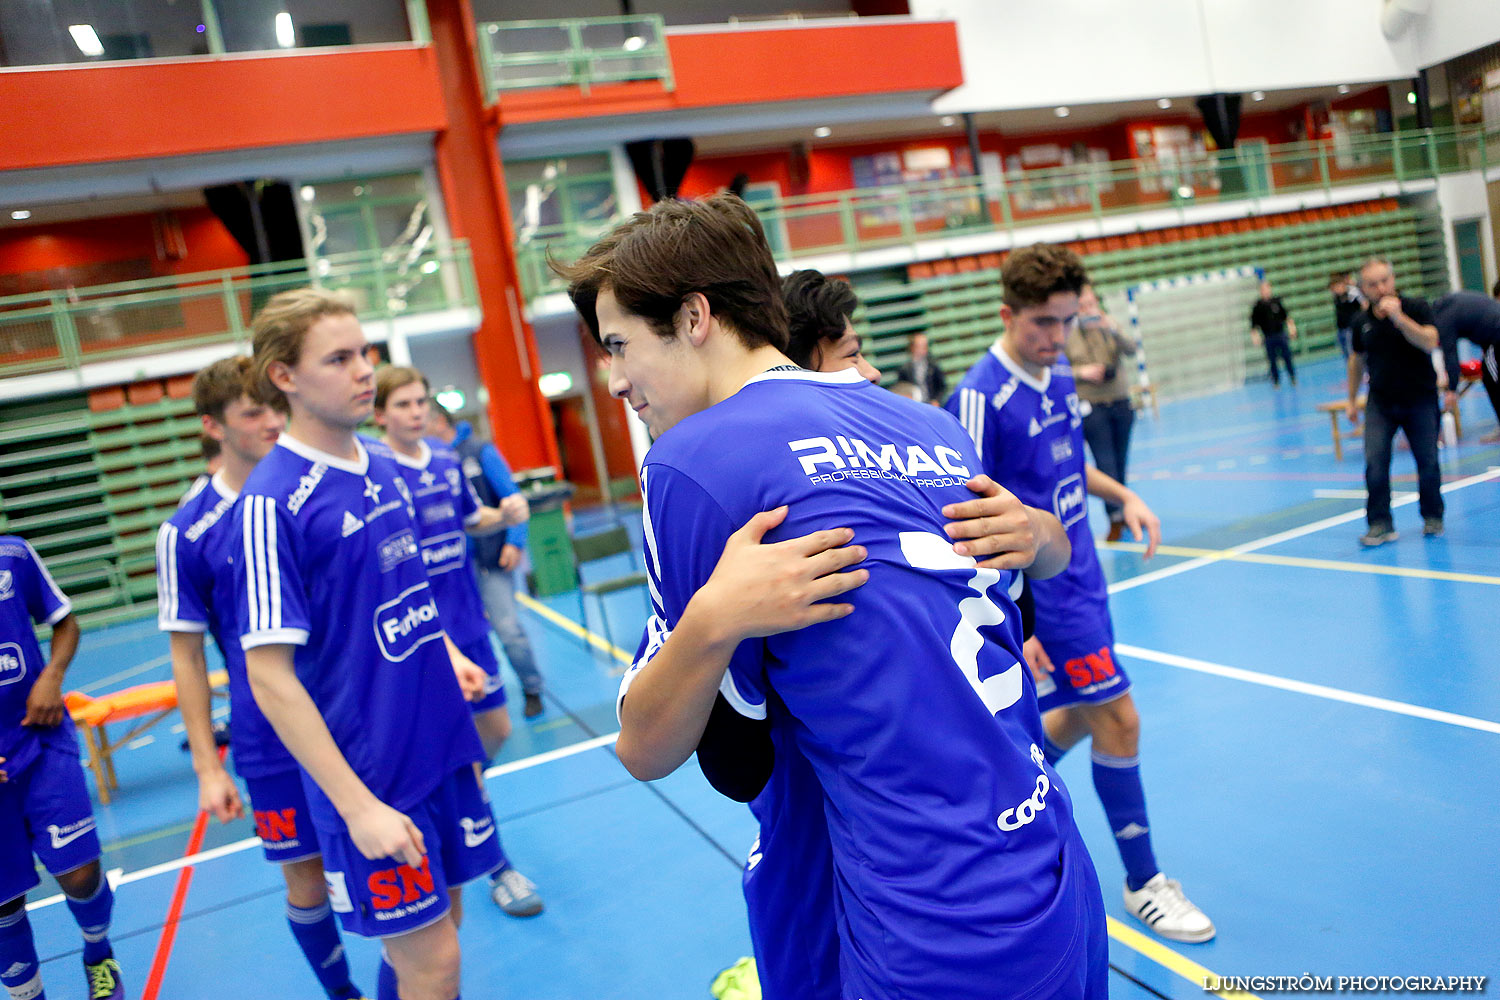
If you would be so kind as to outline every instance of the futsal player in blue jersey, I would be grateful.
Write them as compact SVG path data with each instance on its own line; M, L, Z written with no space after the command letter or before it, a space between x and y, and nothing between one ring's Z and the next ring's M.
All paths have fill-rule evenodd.
M366 442L371 449L395 461L411 493L416 513L419 543L438 609L450 638L465 656L483 668L486 676L483 696L469 704L488 759L494 756L512 732L499 662L489 638L491 627L486 615L467 538L522 523L530 516L525 499L517 493L502 499L499 508L482 505L455 452L426 442L431 389L421 372L409 366L385 365L377 371L373 415L385 434L381 442ZM538 915L544 906L533 882L512 865L501 844L502 865L490 875L491 897L504 912L519 917Z
M373 370L363 354L368 344L347 297L303 288L274 296L255 318L252 387L256 398L288 412L288 429L248 478L237 504L243 548L234 560L240 639L255 700L307 775L308 805L320 842L331 905L346 930L383 941L385 958L379 989L381 1000L454 1000L460 991L458 931L462 883L494 871L500 861L492 813L476 768L484 752L455 673L455 665L471 667L446 636L422 559L410 493L394 462L370 453L354 432L373 412Z
M1088 493L1122 507L1124 524L1138 538L1149 535L1148 559L1159 540L1159 521L1135 493L1085 462L1080 405L1070 370L1059 352L1076 321L1079 291L1088 280L1080 257L1063 247L1040 244L1010 253L1002 269L1004 334L968 372L946 405L970 433L988 475L1029 504L1049 507L1062 521L1073 543L1068 569L1049 579L1032 581L1037 633L1029 651L1036 664L1038 701L1046 717L1048 759L1054 762L1086 735L1091 738L1093 780L1127 873L1123 897L1127 910L1163 937L1186 942L1205 942L1216 934L1212 923L1160 869L1154 856L1139 763L1139 717L1129 692L1131 684L1116 656L1105 581L1087 522Z
M364 995L351 981L349 966L325 886L321 853L296 761L277 737L252 697L237 632L235 576L230 562L243 546L241 526L231 511L253 468L275 445L285 421L280 411L250 398L248 387L249 357L234 357L209 364L193 379L192 398L206 438L220 444L221 467L186 499L159 531L156 553L159 627L168 634L174 679L199 791L199 806L223 823L245 815L239 789L221 761L214 736L204 635L211 635L222 653L229 680L234 767L247 786L255 825L266 859L279 867L287 888L287 921L294 938L329 1000L353 1000Z
M75 728L63 702L62 679L77 649L80 630L69 603L30 544L16 536L0 535L0 981L10 997L42 1000L44 994L36 949L26 910L26 894L39 884L33 856L56 878L70 912L83 933L83 959L89 1000L117 1000L125 995L108 936L114 896L100 863L101 849L80 760ZM49 655L44 661L33 627L41 622L53 627Z
M619 756L637 778L659 778L691 756L719 691L743 715L763 718L806 759L824 792L823 810L809 821L826 825L835 863L842 996L872 1000L978 997L1104 997L1106 948L1098 884L1072 819L1069 796L1043 757L1041 728L1002 571L981 569L953 551L942 513L943 505L967 498L974 449L950 417L880 390L855 372L828 375L801 370L785 357L786 323L775 267L756 216L739 199L720 195L702 203L664 202L617 228L564 272L576 307L611 358L611 391L634 407L657 438L641 472L647 509L648 566L656 608L638 665L623 686ZM805 806L790 803L781 823L797 823ZM858 586L854 602L826 603Z

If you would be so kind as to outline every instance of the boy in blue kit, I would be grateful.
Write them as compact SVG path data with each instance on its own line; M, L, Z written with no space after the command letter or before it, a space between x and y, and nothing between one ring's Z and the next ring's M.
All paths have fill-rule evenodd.
M287 887L287 919L292 935L329 1000L352 1000L363 995L352 983L338 927L329 903L319 843L309 815L298 764L281 743L253 699L236 630L237 600L231 561L243 544L241 526L231 510L254 466L274 447L285 422L278 410L250 398L248 387L249 357L234 357L210 364L195 376L191 393L206 438L221 444L222 466L188 497L159 531L156 553L160 628L169 634L174 679L199 789L199 805L223 823L245 815L239 791L220 760L214 736L204 636L210 633L222 653L229 677L233 753L236 771L245 781L266 860L279 865Z
M1106 583L1086 520L1088 492L1120 507L1124 523L1139 541L1143 530L1149 535L1148 559L1159 540L1159 521L1134 492L1085 462L1080 405L1070 370L1058 354L1076 321L1079 292L1088 281L1081 259L1067 248L1040 244L1010 253L1002 270L1004 335L966 375L945 406L962 422L974 442L987 474L1027 503L1051 508L1069 532L1073 553L1067 570L1050 579L1033 579L1036 629L1027 651L1037 677L1037 697L1046 718L1048 760L1054 762L1086 735L1092 738L1093 781L1114 833L1127 875L1124 898L1127 910L1159 934L1177 941L1202 942L1214 937L1214 925L1158 867L1153 854L1138 760L1139 718L1129 692L1130 682L1115 657Z
M382 442L366 442L370 449L395 461L413 498L422 557L446 631L462 653L485 670L484 696L470 704L487 759L494 756L512 732L499 663L489 639L490 630L470 554L468 535L491 533L524 522L530 514L525 499L517 493L502 499L499 508L481 504L455 453L426 443L431 389L421 372L408 366L386 365L377 372L374 417L385 433ZM513 867L501 847L502 866L490 875L492 899L509 915L523 917L539 914L544 906L533 882Z
M421 555L410 492L393 461L371 454L354 433L373 409L373 370L363 355L367 342L347 298L313 288L274 296L255 318L252 385L256 398L289 413L287 430L247 479L237 505L243 549L234 559L240 639L255 700L305 772L309 808L322 848L330 902L346 930L384 940L380 998L455 1000L460 990L457 930L461 884L496 869L500 861L493 817L477 769L484 752L454 670L476 671L445 634Z
M55 877L84 936L83 956L89 1000L117 1000L125 995L108 936L114 896L100 864L101 850L79 756L75 729L63 703L62 680L77 648L80 631L67 597L62 593L31 546L18 536L0 536L0 981L13 1000L41 1000L44 996L36 949L26 911L26 893L39 884L32 855ZM44 662L32 623L51 624L50 658Z
M1107 950L1098 887L1060 782L1042 757L1041 731L1004 570L982 569L953 551L941 509L967 497L974 450L951 418L880 390L854 371L828 375L797 369L782 351L788 334L776 271L757 218L738 198L719 196L702 203L663 202L619 227L564 271L574 303L611 358L611 391L637 410L657 438L641 472L655 615L620 699L620 758L637 778L660 778L691 756L719 693L742 716L769 718L776 740L805 758L824 793L821 811L788 800L776 825L825 824L833 851L842 997L878 1000L972 997L1104 997ZM822 602L862 586L855 605Z

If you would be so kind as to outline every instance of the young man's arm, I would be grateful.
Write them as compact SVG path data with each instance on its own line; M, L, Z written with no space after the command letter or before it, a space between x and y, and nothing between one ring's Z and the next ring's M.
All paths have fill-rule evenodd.
M848 570L867 556L864 547L850 544L854 534L847 529L830 529L779 543L762 543L763 536L785 520L786 507L758 514L730 536L709 579L692 596L676 622L646 662L634 669L620 707L621 732L615 751L633 776L651 781L673 772L696 750L734 652L743 640L777 634L844 617L853 612L853 605L820 603L859 587L869 578L867 569Z
M1087 490L1091 495L1121 506L1124 523L1138 543L1145 537L1148 543L1143 558L1151 558L1160 542L1160 520L1136 493L1093 466L1088 466L1087 471Z
M61 725L65 709L61 683L78 646L80 630L76 617L69 611L64 617L54 623L50 647L49 663L38 676L29 693L22 725L51 728Z
M1364 355L1357 350L1351 350L1347 364L1348 392L1348 398L1345 409L1348 420L1352 423L1357 423L1359 419L1359 408L1358 403L1359 391L1363 382L1365 371Z
M331 801L348 828L351 839L364 856L371 859L395 857L416 868L426 852L422 834L407 816L380 801L354 772L335 743L319 711L294 671L293 646L284 644L255 645L245 651L247 672L255 700L283 743Z
M200 809L208 811L221 823L243 817L244 810L237 786L224 767L219 756L212 723L211 698L203 632L171 631L169 635L170 657L177 698L189 745L191 763L198 781Z
M525 505L525 499L521 497L512 472L505 460L493 443L487 442L481 447L479 457L481 469L486 479L504 503L514 496ZM527 514L515 522L507 534L505 545L514 547L517 551L512 563L518 559L520 549L525 547L526 533L524 523L529 517L529 508ZM502 566L506 570L512 567Z

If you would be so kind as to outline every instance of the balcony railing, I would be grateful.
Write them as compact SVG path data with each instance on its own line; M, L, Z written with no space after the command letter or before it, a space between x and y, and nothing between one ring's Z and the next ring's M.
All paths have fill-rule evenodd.
M1248 144L1175 162L1158 159L1125 160L1007 173L998 178L968 178L806 195L755 204L773 251L779 259L874 249L945 237L1000 232L1046 223L1089 220L1162 209L1179 210L1201 204L1247 202L1254 208L1269 197L1380 182L1408 182L1500 164L1500 129L1447 129L1420 130L1272 146ZM587 232L539 230L517 249L523 288L529 297L562 290L546 265L546 253L565 261L578 256L603 230L596 227Z
M251 317L269 297L283 290L311 285L350 292L362 321L379 320L479 306L469 247L459 242L419 252L380 250L334 255L311 261L301 260L0 298L0 378L75 370L86 363L122 360L172 350L232 343L248 347Z
M675 85L662 16L654 15L636 16L490 22L479 25L479 53L491 101L503 90L563 87L577 87L586 95L592 85L657 79L670 91Z

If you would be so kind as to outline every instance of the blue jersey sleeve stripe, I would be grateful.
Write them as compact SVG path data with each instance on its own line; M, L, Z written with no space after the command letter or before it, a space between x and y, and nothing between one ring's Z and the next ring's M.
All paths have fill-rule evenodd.
M642 651L630 666L622 677L616 700L616 713L618 722L623 701L630 686L641 670L657 653L671 634L664 621L654 613L647 622Z
M249 496L242 508L242 541L245 576L244 596L246 615L244 622L246 631L255 631L260 627L259 614L259 606L256 598L253 532L257 498Z
M178 620L175 546L177 535L176 527L168 522L163 524L159 530L156 547L158 608L158 625L165 631L168 623Z
M648 491L648 469L642 468L640 476L642 496L642 515L648 585L654 613L659 616L664 616L664 605L660 592L659 580L660 574L660 564L655 533L650 512L651 506Z
M266 498L266 540L267 590L271 605L268 628L277 629L282 628L281 597L277 533L278 529L274 499Z
M741 693L735 683L732 670L726 670L718 690L736 712L745 717L756 720L764 720L767 716L767 706L765 701L754 702Z
M72 611L71 602L54 581L44 562L30 544L23 539L22 541L32 562L36 569L42 582L47 590L53 606L45 618L47 625L55 624Z

